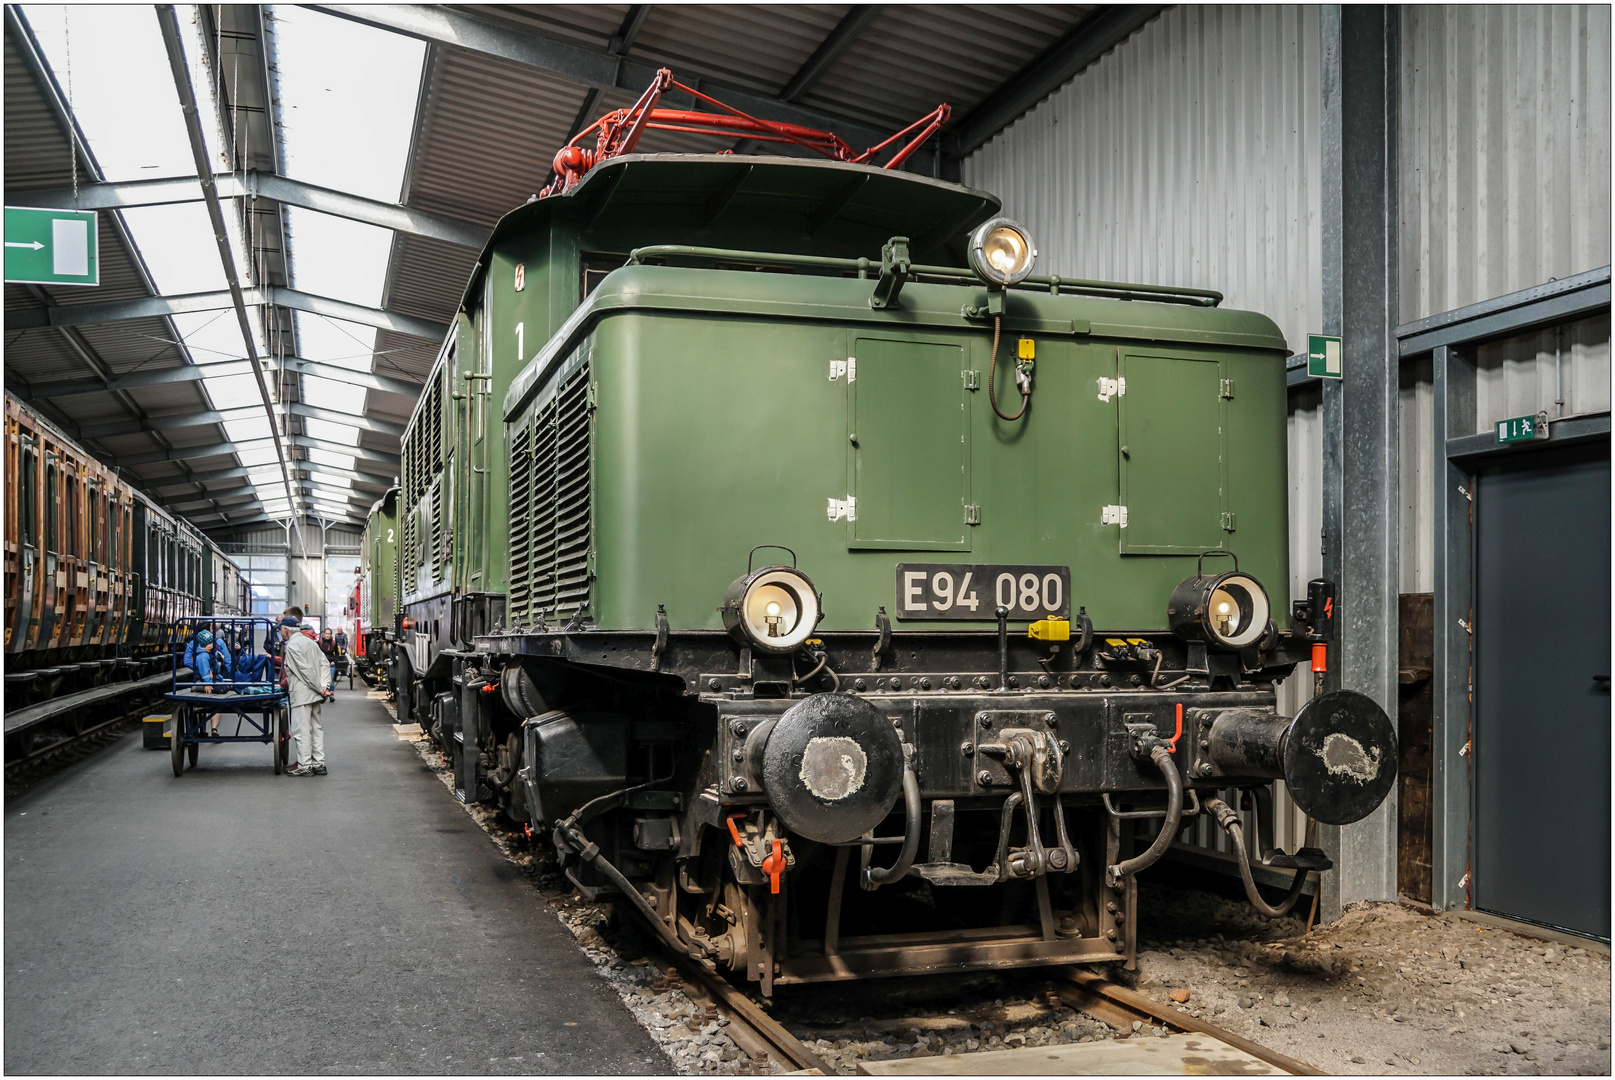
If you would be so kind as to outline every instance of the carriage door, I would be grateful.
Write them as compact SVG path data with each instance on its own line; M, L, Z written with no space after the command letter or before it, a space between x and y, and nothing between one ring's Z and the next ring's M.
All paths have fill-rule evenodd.
M1122 554L1196 554L1225 547L1234 522L1227 512L1223 388L1219 362L1123 351L1118 366L1119 505L1127 512L1120 530Z
M849 548L969 551L970 540L966 517L969 494L969 408L963 373L967 366L962 348L955 344L859 337L848 370L849 507L830 508L832 516L847 516Z

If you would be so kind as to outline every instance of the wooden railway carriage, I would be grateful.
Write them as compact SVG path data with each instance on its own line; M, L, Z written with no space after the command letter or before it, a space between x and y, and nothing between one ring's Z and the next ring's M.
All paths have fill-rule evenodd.
M237 566L190 524L164 512L23 403L7 393L5 400L5 647L8 675L50 668L54 685L65 691L106 676L89 662L123 657L138 661L162 654L168 639L167 627L180 618L240 610L241 582Z
M404 438L400 508L400 700L452 755L461 798L488 800L553 836L575 884L633 905L671 942L763 984L1132 958L1136 925L1134 876L1158 857L1189 815L1209 811L1233 834L1241 824L1216 793L1280 779L1316 819L1339 824L1370 812L1395 779L1395 741L1383 712L1349 690L1318 699L1294 719L1277 716L1274 686L1326 639L1334 608L1327 582L1293 610L1288 595L1284 340L1267 317L1219 308L1215 293L1028 277L1036 246L987 193L899 172L801 159L629 155L597 164L577 186L514 210L497 225ZM1328 861L1307 851L1271 856L1302 879ZM1147 850L1132 851L1132 821L1150 819Z

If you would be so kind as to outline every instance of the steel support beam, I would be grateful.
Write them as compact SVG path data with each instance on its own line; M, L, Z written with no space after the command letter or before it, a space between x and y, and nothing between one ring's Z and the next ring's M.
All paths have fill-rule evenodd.
M270 173L253 170L241 175L218 173L214 179L220 198L266 199L404 233L480 250L492 233L489 228L458 219L367 198ZM6 205L87 210L104 210L203 201L200 181L193 176L80 185L76 195L71 187L12 189L5 192Z
M392 376L386 376L300 358L287 358L282 365L282 370L294 374L313 376L392 394L414 400L418 400L424 384Z
M1345 686L1369 695L1394 719L1398 707L1399 481L1399 351L1397 345L1396 142L1397 10L1394 6L1328 6L1322 14L1323 331L1343 338L1343 380L1326 380L1322 389L1324 574L1338 583L1340 614L1326 687ZM1332 922L1345 905L1358 900L1396 900L1398 797L1395 788L1376 812L1355 825L1324 829L1324 843L1335 857L1336 873L1325 875L1320 915Z
M74 326L167 316L184 313L228 309L235 305L231 291L149 297L123 301L109 301L51 307L9 309L5 315L5 330L12 331L49 327ZM253 306L265 304L295 309L440 342L449 332L449 325L276 286L242 290L244 303Z
M88 438L101 438L151 431L155 425L157 429L165 431L182 428L221 424L230 421L248 419L261 413L261 408L256 405L222 410L207 410L158 415L150 415L139 421L134 420L84 426L80 431Z
M150 386L169 385L212 378L251 373L250 364L244 360L228 360L202 364L191 364L100 378L79 378L33 383L18 393L26 401L48 400L87 394L118 392ZM419 397L421 385L404 379L355 370L338 365L289 356L279 365L271 365L270 370L317 377L388 393L414 400Z
M295 446L322 450L334 453L353 456L359 461L390 468L396 473L400 460L399 455L367 447L346 445L319 439L306 435L293 435L289 437Z
M311 418L354 427L364 431L400 439L405 431L404 425L360 415L353 415L297 402L287 404L287 411L292 415L307 418Z
M943 138L944 155L957 161L982 145L1163 11L1164 5L1115 5L1100 7L960 118Z
M244 348L245 358L250 362L269 426L287 495L291 499L291 483L287 451L281 440L278 421L254 334L216 186L181 40L177 13L173 5L156 5L159 26L179 99L197 175L215 237L218 252Z
M424 40L529 66L565 80L602 91L623 90L637 94L650 85L659 66L640 62L504 22L493 22L444 6L315 4L317 10ZM688 84L758 118L832 130L857 149L878 144L891 135L862 123L706 79L675 71ZM921 150L911 161L924 157L915 170L930 173L929 155ZM686 95L673 93L663 99L668 102Z

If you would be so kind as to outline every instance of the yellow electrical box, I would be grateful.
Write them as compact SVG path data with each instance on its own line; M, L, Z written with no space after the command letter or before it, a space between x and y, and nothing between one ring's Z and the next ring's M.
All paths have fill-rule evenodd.
M1018 358L1022 360L1035 360L1035 343L1033 339L1027 339L1023 338L1018 340Z
M1031 623L1028 628L1028 636L1032 639L1046 641L1068 641L1070 637L1070 624L1068 619L1052 617Z

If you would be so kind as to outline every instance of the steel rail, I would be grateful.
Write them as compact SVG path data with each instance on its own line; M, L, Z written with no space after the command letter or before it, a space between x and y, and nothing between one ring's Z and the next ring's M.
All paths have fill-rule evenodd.
M1128 1015L1144 1020L1153 1020L1180 1031L1198 1033L1217 1039L1294 1075L1327 1075L1322 1070L1261 1045L1230 1031L1153 1000L1144 995L1117 985L1090 971L1080 968L1063 968L1057 974L1078 988L1078 995L1061 995L1075 1007L1113 1026L1117 1026L1117 1015Z
M778 1061L788 1070L817 1070L825 1075L834 1075L834 1070L822 1059L741 990L731 984L706 964L676 953L670 947L658 946L661 957L678 972L686 984L693 983L711 999L718 1009L729 1016L731 1027L725 1031L738 1046L749 1053L764 1052Z
M202 131L199 113L184 54L176 12L173 5L156 5L158 20L179 99L196 169L243 342L268 420L288 501L287 512L294 515L301 504L293 489L287 449L283 442L262 361L259 357L222 210L222 206ZM301 531L297 529L299 548L307 554Z

